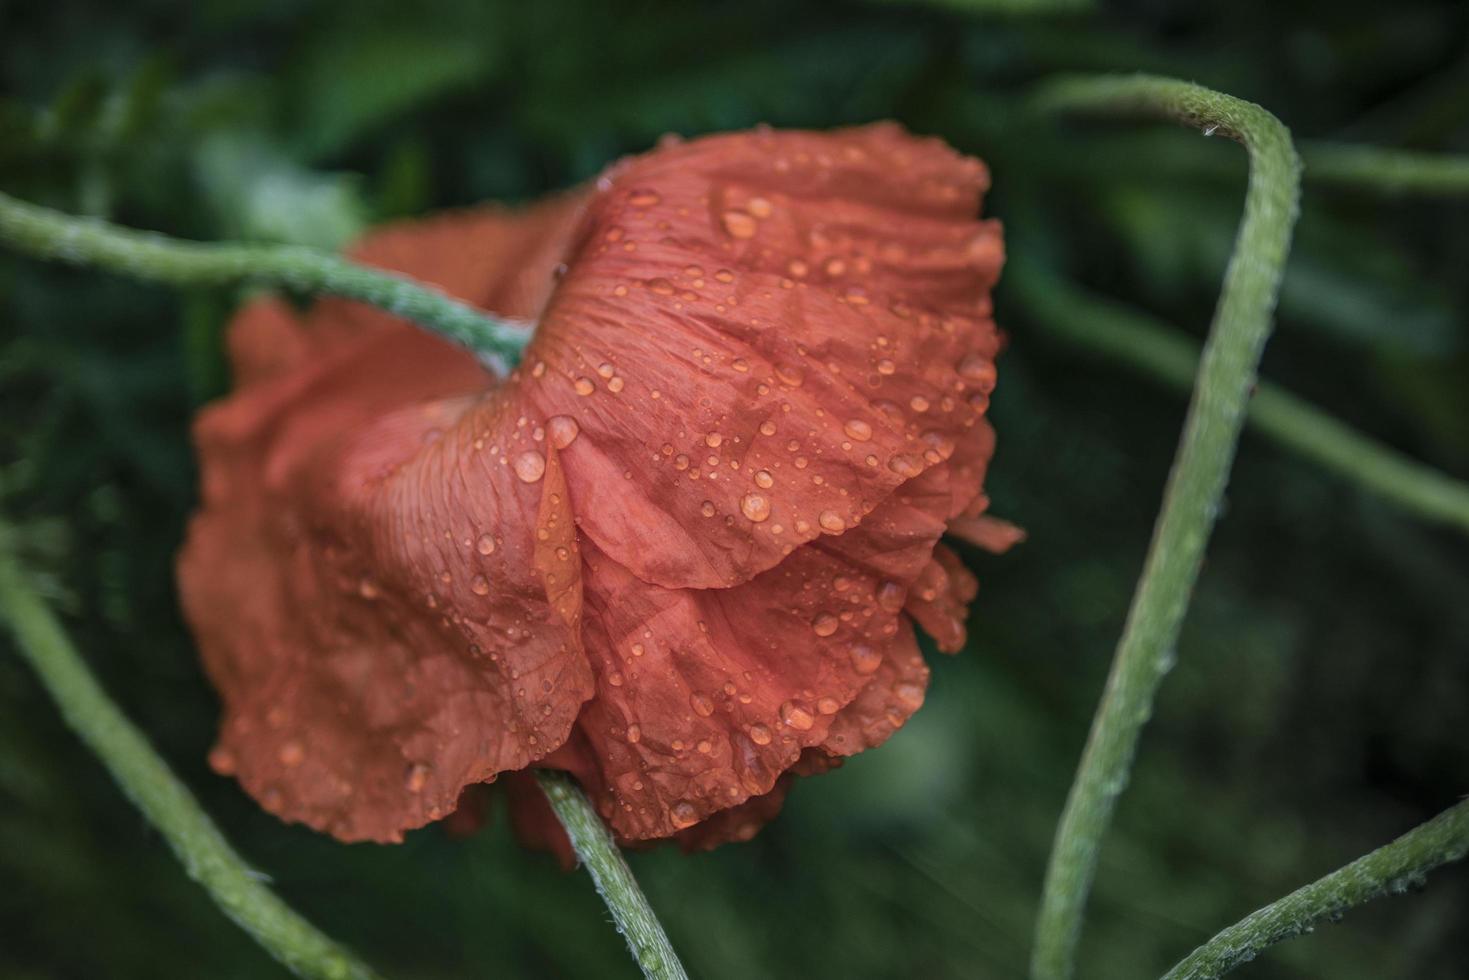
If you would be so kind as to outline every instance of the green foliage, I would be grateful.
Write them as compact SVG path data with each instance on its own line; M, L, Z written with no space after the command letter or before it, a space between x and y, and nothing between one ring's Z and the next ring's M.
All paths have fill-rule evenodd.
M1090 13L994 17L953 4L427 3L58 2L0 5L0 191L67 210L200 239L315 236L332 245L364 223L492 197L522 201L581 179L671 130L687 134L756 124L823 127L890 116L987 158L1012 255L1202 336L1213 306L1244 183L1237 152L1187 132L1056 125L1019 112L1020 95L1055 70L1141 69L1185 77L1266 105L1303 137L1439 151L1469 151L1469 75L1460 45L1469 17L1459 5L1428 0L1180 8L1137 0ZM937 663L928 705L892 744L795 789L785 815L752 842L694 858L659 849L630 860L693 976L1009 977L1022 975L1046 852L1144 550L1183 416L1182 400L1060 343L1003 284L996 304L1011 337L993 410L1002 441L990 482L996 511L1030 528L1031 541L1005 558L965 554L984 582L964 655ZM1455 802L1469 784L1461 731L1469 702L1469 546L1248 433L1194 606L1102 859L1081 959L1085 977L1157 975L1225 924L1364 853ZM586 881L514 846L502 815L469 842L425 829L399 848L345 847L272 819L203 765L217 711L175 609L170 566L194 492L187 422L199 403L225 387L218 333L236 298L224 289L183 294L0 255L0 484L26 559L109 690L290 904L393 977L636 975ZM207 903L67 730L16 657L0 657L0 977L277 977L276 965ZM1469 214L1464 203L1381 198L1348 184L1312 185L1309 153L1303 216L1264 373L1372 436L1462 478L1469 475ZM1461 870L1271 952L1242 977L1459 977L1469 948L1462 924L1469 886Z

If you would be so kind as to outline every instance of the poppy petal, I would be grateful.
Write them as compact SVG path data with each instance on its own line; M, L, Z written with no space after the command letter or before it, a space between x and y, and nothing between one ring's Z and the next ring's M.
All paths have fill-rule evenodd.
M978 547L996 554L1003 554L1027 538L1025 530L1004 519L982 514L971 517L960 517L950 521L948 533Z
M643 580L669 588L728 588L773 567L798 545L854 526L900 484L953 455L957 442L975 438L994 378L993 360L1000 343L987 298L1003 257L998 224L974 219L988 177L980 163L888 124L832 133L749 133L705 138L634 159L611 170L588 207L568 273L551 301L529 352L527 394L543 416L569 415L586 436L566 453L567 475L582 530L601 550ZM609 486L617 486L615 507L604 501Z
M769 793L779 777L821 745L829 755L848 755L886 739L922 701L927 672L903 613L911 582L927 568L955 496L948 467L934 467L898 490L849 532L798 548L778 566L733 589L667 589L648 584L591 544L584 545L587 612L583 641L597 675L597 692L579 721L580 738L548 764L564 763L587 786L618 835L630 841L670 836L754 797ZM835 727L855 701L854 713Z
M207 668L225 702L225 720L211 762L238 779L269 810L349 840L390 840L453 809L462 787L529 764L561 744L591 689L591 674L580 648L580 565L570 501L554 443L502 393L481 397L491 379L468 354L400 323L339 330L347 303L297 322L278 302L264 299L243 313L230 337L241 385L233 396L203 411L194 431L201 456L203 500L179 560L180 591ZM482 296L530 303L535 297L514 283L552 282L552 269L520 266L503 283L483 283ZM494 218L507 236L565 226L566 215L555 210Z
M910 589L905 609L934 640L941 652L953 653L962 649L967 635L965 621L968 611L968 603L974 599L978 590L978 581L953 551L940 544L935 548L933 557Z

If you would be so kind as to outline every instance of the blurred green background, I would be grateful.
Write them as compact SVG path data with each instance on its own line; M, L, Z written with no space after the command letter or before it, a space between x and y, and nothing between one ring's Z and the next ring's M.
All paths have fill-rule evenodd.
M27 199L183 236L340 243L371 222L490 199L524 200L577 182L659 138L755 125L823 127L890 117L986 158L995 176L987 211L1005 220L1012 261L1062 276L1203 336L1238 216L1245 166L1238 147L1181 129L1059 124L1029 118L1018 101L1037 79L1061 70L1146 70L1194 79L1272 108L1299 136L1469 153L1469 8L1457 2L1217 4L1016 2L1000 16L966 3L571 3L0 0L0 189ZM1031 540L1005 558L966 554L984 583L963 655L935 660L929 703L890 745L796 788L783 816L751 843L691 857L663 848L631 860L695 977L1017 977L1023 972L1045 855L1142 558L1182 417L1183 398L1052 335L1002 283L996 306L1012 338L993 412L1001 442L990 485L996 512L1027 526ZM1106 850L1081 954L1085 978L1154 976L1226 923L1432 816L1469 788L1469 545L1248 434L1194 607ZM0 507L22 527L24 553L105 684L287 900L394 978L634 977L634 969L588 881L514 845L502 816L468 842L424 829L399 847L347 846L273 820L204 764L217 711L175 607L170 564L196 489L186 426L200 403L224 391L220 330L238 297L227 290L170 291L0 255ZM68 731L22 661L0 654L0 977L278 977L284 972L223 918ZM1413 456L1469 478L1469 206L1308 185L1266 375ZM1241 978L1464 978L1469 960L1469 871L1441 871L1421 894L1380 901L1250 964Z

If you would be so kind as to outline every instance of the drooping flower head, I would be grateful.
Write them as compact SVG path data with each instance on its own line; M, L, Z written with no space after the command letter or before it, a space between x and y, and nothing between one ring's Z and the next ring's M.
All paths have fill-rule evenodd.
M184 607L226 711L213 761L272 812L349 840L389 840L451 812L465 787L541 765L573 772L623 840L680 837L692 847L749 835L778 808L790 775L818 772L889 737L923 701L928 675L912 629L916 622L946 651L960 647L975 579L939 540L951 524L996 547L1009 541L1005 527L981 515L993 434L985 419L1000 341L988 298L1003 259L999 225L976 218L988 175L980 163L888 124L828 133L761 131L696 139L617 164L593 186L521 211L482 209L384 229L359 247L358 259L414 275L498 314L539 323L520 369L501 380L468 354L385 315L344 301L322 300L303 318L271 298L250 303L230 330L237 389L197 421L204 498L178 564Z

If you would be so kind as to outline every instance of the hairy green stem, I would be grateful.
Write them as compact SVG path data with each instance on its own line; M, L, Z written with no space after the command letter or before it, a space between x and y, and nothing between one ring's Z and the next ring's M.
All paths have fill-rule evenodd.
M1305 163L1305 176L1310 183L1338 185L1403 195L1447 196L1469 194L1469 157L1370 146L1323 142L1303 143L1301 150Z
M324 292L363 302L409 320L476 353L487 365L503 373L516 363L532 331L495 318L409 277L364 266L324 252L299 246L204 243L176 240L162 235L122 228L94 219L79 218L0 194L0 243L32 256L117 272L140 279L184 286L246 283L282 287L311 293Z
M687 975L661 925L602 820L583 792L564 774L538 770L539 782L581 862L587 869L638 965L649 980L687 980Z
M1163 980L1212 980L1255 958L1259 952L1276 943L1309 932L1321 921L1338 919L1348 910L1385 894L1400 894L1422 883L1426 874L1439 866L1463 859L1469 852L1469 800L1452 807L1392 842L1255 912L1219 933L1167 972Z
M29 585L11 547L12 531L0 522L0 615L14 632L19 652L29 662L69 725L105 765L122 790L162 834L190 877L204 887L222 911L295 975L322 980L369 980L377 975L353 955L327 937L270 891L233 849L186 788L97 683L48 607Z
M1329 414L1274 384L1260 381L1249 403L1247 421L1256 429L1293 452L1339 474L1417 516L1449 525L1469 535L1469 485L1408 457L1342 423ZM1139 311L1074 286L1054 275L1012 262L1006 269L1006 281L1038 323L1078 346L1110 356L1185 392L1191 388L1199 362L1199 346L1176 330Z
M1071 975L1086 902L1095 874L1100 844L1127 779L1142 728L1150 715L1155 694L1174 657L1174 648L1226 484L1274 308L1298 209L1300 165L1287 130L1273 115L1256 105L1182 81L1147 76L1070 78L1051 83L1038 94L1035 106L1045 112L1137 115L1173 120L1240 141L1249 152L1250 174L1243 216L1199 369L1198 379L1145 563L1085 749L1060 820L1045 879L1030 969L1036 980L1063 980Z

